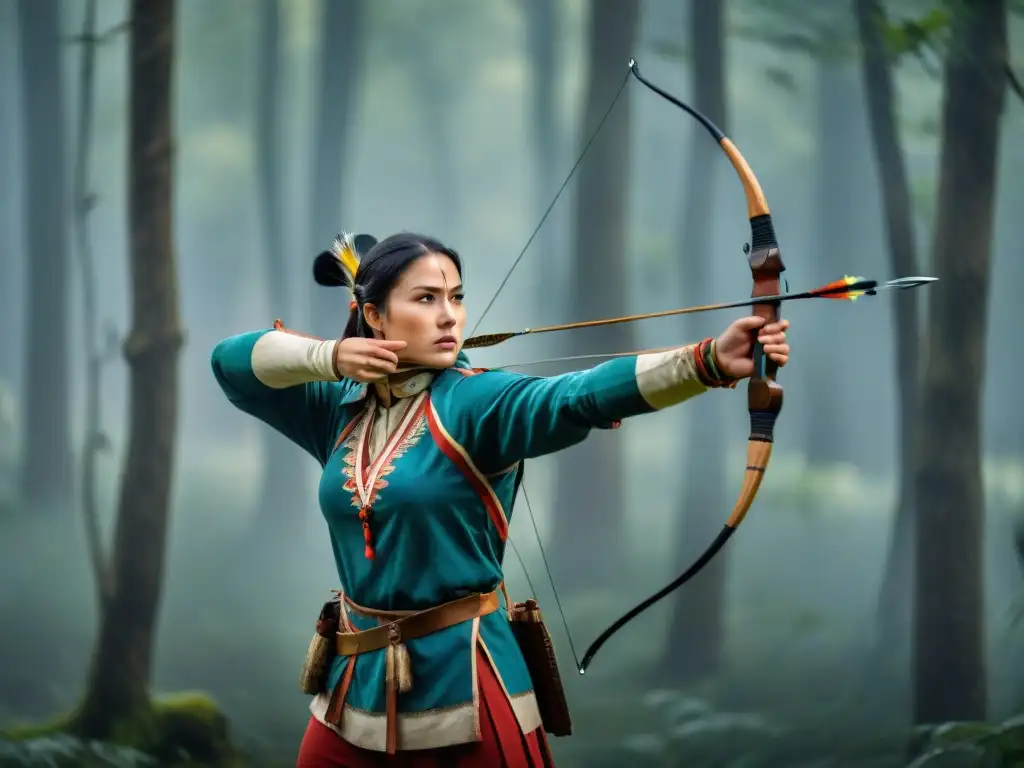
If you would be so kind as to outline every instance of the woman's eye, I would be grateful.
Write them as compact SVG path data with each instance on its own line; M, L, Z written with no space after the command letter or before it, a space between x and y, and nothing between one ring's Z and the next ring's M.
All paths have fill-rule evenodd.
M464 294L460 293L454 295L452 300L455 302L460 303L464 300Z
M425 295L420 297L419 301L422 302L430 302L434 300L434 296L431 294L427 294Z

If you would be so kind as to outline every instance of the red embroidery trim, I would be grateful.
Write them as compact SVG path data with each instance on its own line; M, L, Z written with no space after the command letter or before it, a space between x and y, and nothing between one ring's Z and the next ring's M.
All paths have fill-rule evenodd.
M436 443L461 472L476 492L485 508L502 541L506 541L508 534L508 526L503 512L494 498L492 489L488 488L478 475L470 466L463 454L456 448L439 423L432 407L428 407L426 412L429 429Z

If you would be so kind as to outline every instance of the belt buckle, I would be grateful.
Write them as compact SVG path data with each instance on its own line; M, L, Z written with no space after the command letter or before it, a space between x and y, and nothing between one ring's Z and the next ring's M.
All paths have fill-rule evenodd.
M401 641L401 631L400 626L397 622L393 622L387 625L389 643L392 645L398 645Z

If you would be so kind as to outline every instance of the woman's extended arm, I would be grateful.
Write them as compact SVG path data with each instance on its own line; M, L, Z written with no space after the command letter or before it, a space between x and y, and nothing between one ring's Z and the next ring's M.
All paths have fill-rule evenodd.
M708 377L698 345L689 345L665 352L620 358L584 371L543 378L501 371L490 371L458 381L452 388L452 404L447 418L460 422L454 426L467 441L467 449L483 473L495 472L518 461L552 453L580 442L595 428L610 428L623 419L667 408L702 393L716 382Z
M229 401L241 410L263 421L283 434L323 463L327 460L338 425L339 405L357 384L347 380L342 381L334 362L337 341L316 339L280 330L263 330L234 336L219 342L212 352L211 361L214 375Z

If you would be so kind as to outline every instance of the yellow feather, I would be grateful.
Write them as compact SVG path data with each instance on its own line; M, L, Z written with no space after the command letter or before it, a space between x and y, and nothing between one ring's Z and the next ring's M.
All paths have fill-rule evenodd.
M359 265L359 261L350 247L347 247L338 255L345 269L350 272L353 276L357 273Z
M359 258L354 248L354 241L353 237L350 233L344 232L336 237L332 245L332 251L350 277L353 282L359 266Z

